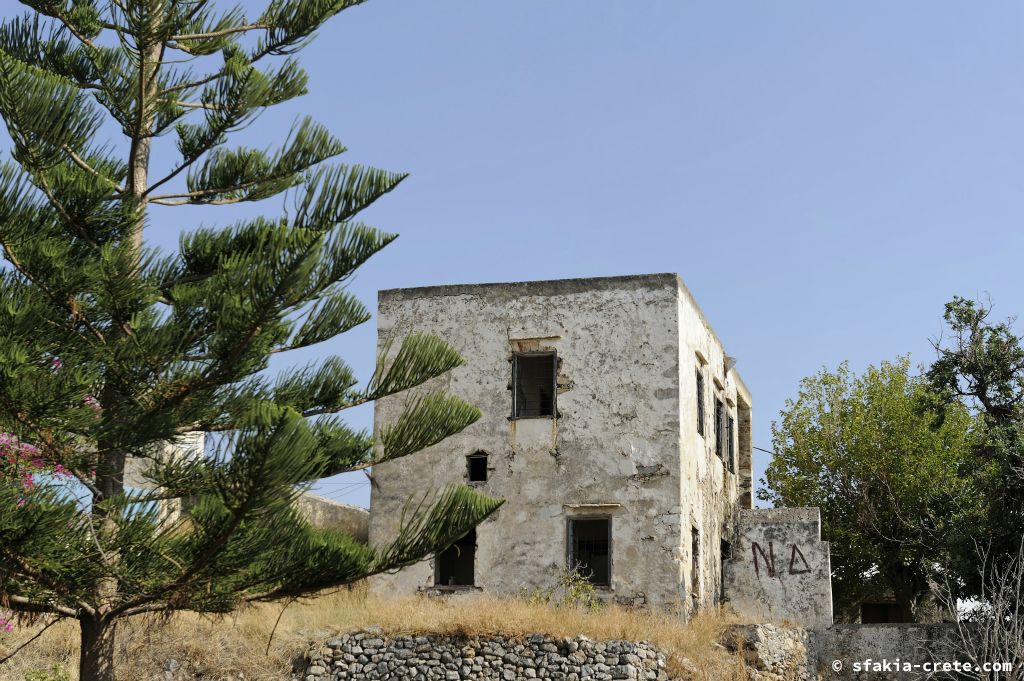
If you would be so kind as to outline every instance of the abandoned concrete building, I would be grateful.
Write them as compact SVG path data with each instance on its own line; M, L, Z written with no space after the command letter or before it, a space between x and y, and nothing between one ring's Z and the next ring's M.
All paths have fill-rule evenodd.
M623 603L693 610L722 600L723 561L729 558L737 509L751 508L751 396L726 351L681 279L675 273L632 276L389 290L379 293L378 328L380 346L416 330L442 336L462 354L466 363L438 380L443 387L478 407L484 416L465 431L407 460L375 466L369 529L370 543L386 542L396 531L401 509L411 496L455 482L465 482L507 502L498 512L444 553L398 572L375 578L375 589L389 593L477 590L508 595L550 588L567 568L576 567L606 599ZM405 396L378 401L374 418L378 427L396 417Z

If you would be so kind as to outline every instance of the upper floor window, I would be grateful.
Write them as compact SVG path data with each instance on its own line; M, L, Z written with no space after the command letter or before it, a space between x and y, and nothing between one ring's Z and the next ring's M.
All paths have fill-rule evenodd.
M556 413L557 365L557 355L552 351L542 353L517 353L513 355L513 418L554 417Z
M697 424L697 431L701 436L705 436L705 406L704 397L705 393L704 378L699 367L696 372Z
M715 403L715 451L717 456L723 458L724 451L723 447L725 438L724 428L725 424L724 419L724 406L721 400L716 398Z
M728 441L728 470L733 473L735 473L735 421L734 417L730 415L728 419L727 435Z

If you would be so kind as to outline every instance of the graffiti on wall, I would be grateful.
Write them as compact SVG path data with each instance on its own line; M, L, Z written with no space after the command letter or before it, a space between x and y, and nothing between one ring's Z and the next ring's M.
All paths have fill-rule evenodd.
M751 546L753 557L753 563L755 574L760 578L762 562L768 577L776 577L778 573L776 566L776 560L773 542L769 542L767 553L758 542L752 542ZM811 569L803 553L797 544L791 543L789 551L788 575L797 575L810 573Z

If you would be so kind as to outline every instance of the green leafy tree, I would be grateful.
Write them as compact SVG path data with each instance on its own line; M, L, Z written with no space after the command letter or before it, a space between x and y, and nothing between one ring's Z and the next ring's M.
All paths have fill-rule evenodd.
M480 414L461 400L419 386L461 364L460 356L440 339L412 334L384 353L365 387L339 357L267 374L270 357L323 342L370 319L369 312L343 286L360 265L395 238L355 221L358 213L399 184L404 175L333 161L345 148L326 128L308 119L298 121L278 146L267 149L228 146L230 136L268 108L304 94L308 78L295 57L322 23L359 0L270 0L263 13L249 19L242 9L205 0L24 0L28 13L0 25L0 113L11 137L11 160L0 165L0 245L7 265L0 271L0 425L9 452L31 452L43 474L30 484L20 475L0 476L0 604L21 614L69 617L80 622L82 681L113 680L114 631L117 619L155 611L227 612L241 603L300 596L409 564L449 545L497 508L500 503L458 486L411 502L393 544L364 546L343 533L314 529L294 509L295 496L311 481L413 454L470 425ZM146 248L144 234L151 206L215 206L279 197L290 199L287 212L238 221L225 229L197 228L182 236L177 253ZM404 413L373 436L347 427L338 414L347 408L413 388ZM209 434L203 457L167 456L165 446L193 432ZM125 488L125 465L133 456L147 461L152 489ZM166 139L174 162L157 174L150 153ZM166 503L188 502L187 519L164 512Z
M959 472L970 448L972 419L964 408L950 408L941 423L928 407L927 382L909 375L910 361L906 358L867 369L860 377L851 373L845 362L835 373L825 370L802 381L797 399L788 401L779 422L773 424L774 456L766 472L766 486L758 496L779 506L815 506L821 508L823 539L831 542L834 598L838 609L852 608L866 596L892 590L904 621L914 621L946 563L945 543L955 529L977 513L977 497Z
M1012 320L992 322L990 305L956 297L945 306L946 334L934 344L939 356L926 373L935 391L937 409L967 409L976 416L978 436L973 446L967 472L974 481L984 502L983 516L971 528L971 541L962 542L959 553L962 580L968 595L979 595L985 579L991 577L978 572L979 554L984 553L986 570L1005 570L1008 564L1018 559L1024 528L1024 345L1012 327Z

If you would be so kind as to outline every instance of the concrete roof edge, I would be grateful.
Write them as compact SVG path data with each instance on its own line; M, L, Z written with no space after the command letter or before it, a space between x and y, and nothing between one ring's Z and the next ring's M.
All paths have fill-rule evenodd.
M320 503L326 505L347 508L368 513L369 511L364 507L339 501L318 495L307 491L299 495L298 500L301 501L305 500L314 503Z
M378 291L378 300L438 297L460 295L486 295L492 293L507 293L521 288L521 293L536 295L556 295L591 290L644 287L651 288L666 288L678 281L678 275L674 273L653 273L647 274L528 281L438 285L421 287L386 289Z

